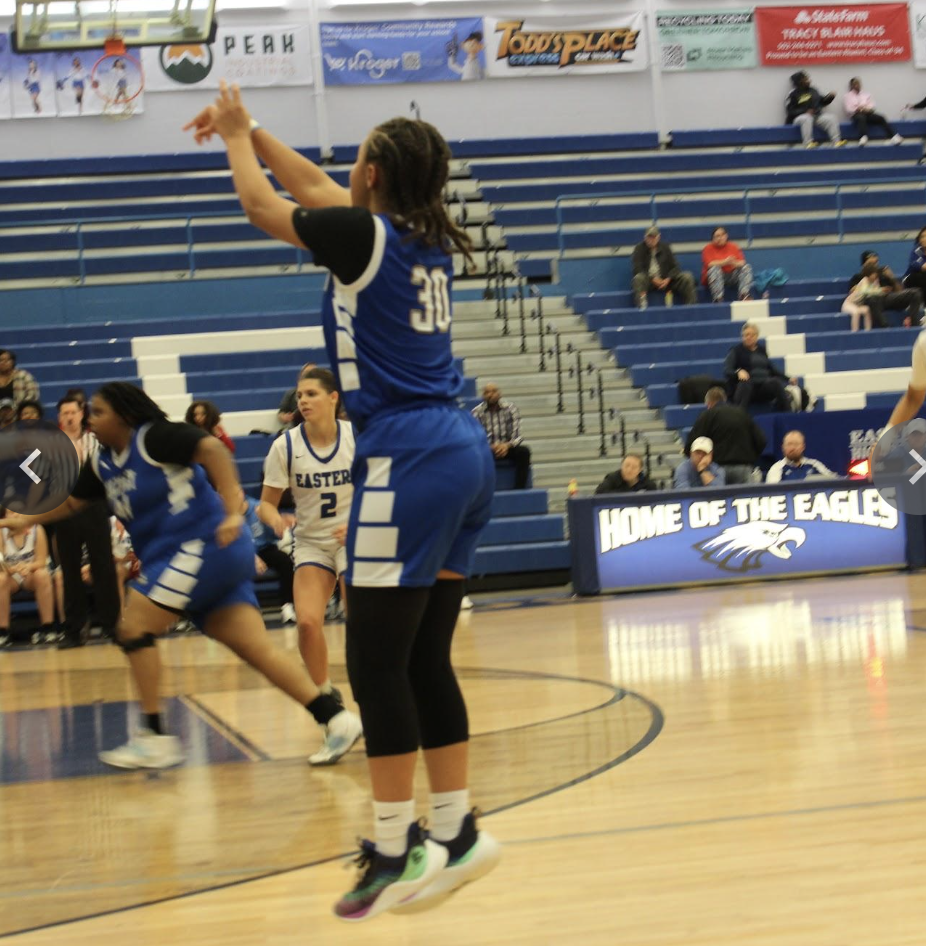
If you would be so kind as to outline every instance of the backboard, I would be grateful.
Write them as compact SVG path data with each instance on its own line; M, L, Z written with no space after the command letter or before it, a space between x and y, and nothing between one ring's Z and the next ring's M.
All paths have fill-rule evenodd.
M214 0L16 0L16 16L12 42L14 51L22 53L61 49L101 48L109 40L119 39L124 46L151 46L208 43L215 39Z

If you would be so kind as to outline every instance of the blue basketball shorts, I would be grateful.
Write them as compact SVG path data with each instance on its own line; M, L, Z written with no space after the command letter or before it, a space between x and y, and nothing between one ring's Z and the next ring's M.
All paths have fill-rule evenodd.
M206 541L198 539L187 541L175 550L153 561L143 561L141 573L130 585L153 602L169 610L186 615L200 630L211 613L239 603L259 607L253 585L255 550L250 531L244 530L234 542L223 548L218 548L213 537Z
M434 404L392 413L376 419L358 436L352 476L355 489L348 529L346 582L356 587L417 587L433 585L440 570L445 569L467 576L472 570L478 537L490 518L495 482L495 465L484 430L471 415L452 405Z

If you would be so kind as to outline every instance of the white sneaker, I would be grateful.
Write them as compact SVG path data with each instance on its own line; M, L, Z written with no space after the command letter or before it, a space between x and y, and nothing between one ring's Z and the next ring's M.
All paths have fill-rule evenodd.
M867 145L869 141L869 137L866 135L864 135L859 138L859 146L863 146Z
M890 144L897 145L903 143L904 139L900 134L895 134L890 140Z
M316 766L332 765L339 761L353 746L363 734L361 721L357 715L347 710L343 710L330 720L325 728L325 739L321 748L308 758L309 764Z
M490 872L499 863L501 856L501 845L483 829L476 829L475 812L466 815L459 837L449 842L431 841L446 848L449 856L446 866L430 883L392 908L394 913L412 913L421 912L439 906L449 896L465 884L477 880Z
M280 619L281 623L283 626L296 624L296 616L294 606L292 603L285 603L281 606Z
M159 735L147 729L142 728L137 730L126 744L115 749L99 752L99 760L106 764L121 769L164 769L180 764L186 759L178 737L170 735Z
M462 598L460 609L466 611L474 609L474 604L471 598L467 595Z

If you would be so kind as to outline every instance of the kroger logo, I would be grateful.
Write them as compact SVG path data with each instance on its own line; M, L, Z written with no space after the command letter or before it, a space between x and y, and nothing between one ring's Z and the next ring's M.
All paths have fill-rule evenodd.
M335 57L326 53L325 60L327 67L332 71L354 71L367 72L371 79L381 79L387 72L399 68L400 58L376 58L369 49L359 50L351 59Z

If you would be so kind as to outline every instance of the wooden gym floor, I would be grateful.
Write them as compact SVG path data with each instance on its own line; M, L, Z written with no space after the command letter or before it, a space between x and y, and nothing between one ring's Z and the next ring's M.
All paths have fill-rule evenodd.
M412 917L386 915L356 929L332 918L330 906L355 875L342 869L357 834L370 826L363 753L354 750L338 767L314 771L304 761L319 739L309 717L211 642L200 637L176 638L163 645L170 720L192 754L186 766L158 775L111 772L95 762L97 748L120 741L136 715L123 659L113 647L4 653L0 658L0 939L28 946L128 943L132 946L385 943L668 946L850 946L923 946L926 931L926 578L882 574L573 601L555 593L486 602L460 620L456 657L471 709L474 801L487 813L484 823L505 845L501 867L438 910ZM330 627L335 680L343 680L341 628ZM294 648L291 631L276 631L273 638Z

